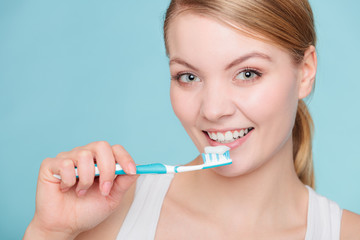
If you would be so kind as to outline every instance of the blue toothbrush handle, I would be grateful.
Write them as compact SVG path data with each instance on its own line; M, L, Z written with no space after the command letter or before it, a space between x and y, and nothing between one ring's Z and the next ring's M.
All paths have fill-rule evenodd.
M167 169L165 165L160 163L155 163L151 164L141 165L136 166L137 170L137 174L165 174L167 173Z
M205 169L227 165L232 163L232 160L230 159L229 152L230 148L223 146L219 146L217 147L206 147L205 150L206 154L202 155L204 162L203 164L197 165L173 166L157 163L141 165L136 165L136 174L162 174L183 172L194 171L198 170ZM116 164L115 173L117 175L127 175L123 170L119 164ZM95 176L99 176L100 172L96 164L95 165ZM61 176L57 174L53 174L54 178L61 179ZM75 172L77 178L78 176L78 172L75 166Z
M136 168L136 174L164 174L168 173L168 169L166 166L166 165L159 163L152 163L154 164L137 165ZM121 168L119 164L116 164L116 169L115 174L118 175L126 175L125 171ZM99 176L101 174L100 173L96 163L95 166L95 176ZM77 168L75 168L76 176L77 177L78 177ZM59 178L59 176L56 177Z
M137 165L136 168L137 171L135 172L138 174L165 174L167 173L167 169L165 165L160 163L152 163L154 164ZM126 173L122 170L118 170L114 173L117 175L125 175Z

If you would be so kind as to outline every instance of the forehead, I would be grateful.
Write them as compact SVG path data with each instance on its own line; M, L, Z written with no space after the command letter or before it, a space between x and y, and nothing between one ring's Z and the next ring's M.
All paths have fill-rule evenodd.
M256 38L252 37L248 34L245 34L246 28L232 27L229 24L211 17L190 12L180 14L173 19L167 31L167 45L170 58L174 56L177 57L180 55L183 57L189 56L193 57L206 55L208 57L217 57L222 56L225 58L237 55L255 51L270 55L288 54L285 50L281 49L268 41L263 41Z

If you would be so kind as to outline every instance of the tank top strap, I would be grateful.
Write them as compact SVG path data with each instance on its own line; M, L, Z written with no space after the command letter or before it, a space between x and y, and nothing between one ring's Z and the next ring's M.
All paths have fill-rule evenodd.
M337 203L330 200L325 197L318 194L310 187L306 186L309 192L308 212L307 219L307 230L305 240L340 240L340 230L342 214L342 210Z
M135 193L133 202L125 219L118 235L116 239L119 240L141 240L154 239L163 201L173 178L174 174L147 175L141 175L137 180Z

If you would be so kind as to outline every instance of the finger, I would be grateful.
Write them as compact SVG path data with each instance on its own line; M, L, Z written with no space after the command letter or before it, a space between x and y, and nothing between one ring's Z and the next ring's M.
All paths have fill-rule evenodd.
M125 150L123 146L117 144L112 146L113 153L115 157L116 162L119 163L122 168L127 174L132 175L136 174L136 166L133 159L132 158L129 153Z
M57 154L56 158L68 158L69 157L69 153L71 153L71 151L69 152L61 152Z
M64 192L65 192L75 185L76 181L76 177L74 168L75 166L74 161L71 159L62 159L54 158L56 159L45 160L47 161L46 165L48 165L44 168L48 167L52 173L52 174L56 174L60 176L61 180L60 185L60 190Z
M109 194L113 184L113 181L115 177L115 159L110 144L104 141L100 141L102 142L95 142L91 148L92 148L95 155L96 160L97 164L100 174L99 181L100 179L100 191L103 196L107 196Z
M78 196L82 196L86 194L87 190L91 187L94 182L94 175L95 171L94 162L94 157L92 152L88 150L78 150L75 155L76 155L77 167L78 176L79 180L77 185L76 192Z
M58 154L57 154L56 158L72 158L76 159L76 154L78 154L78 152L83 150L87 150L87 146L91 144L90 142L90 144L83 146L79 146L74 148L70 151L61 152Z
M122 198L124 195L136 181L136 180L138 177L138 175L118 175L114 181L113 187L111 191L110 196L114 199L122 199Z

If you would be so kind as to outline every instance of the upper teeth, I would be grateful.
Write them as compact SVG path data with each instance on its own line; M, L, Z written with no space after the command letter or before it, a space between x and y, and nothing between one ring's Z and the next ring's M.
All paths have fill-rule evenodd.
M207 132L210 138L215 141L222 143L228 143L233 141L239 138L244 137L247 133L253 129L251 126L250 128L232 131L222 132Z

